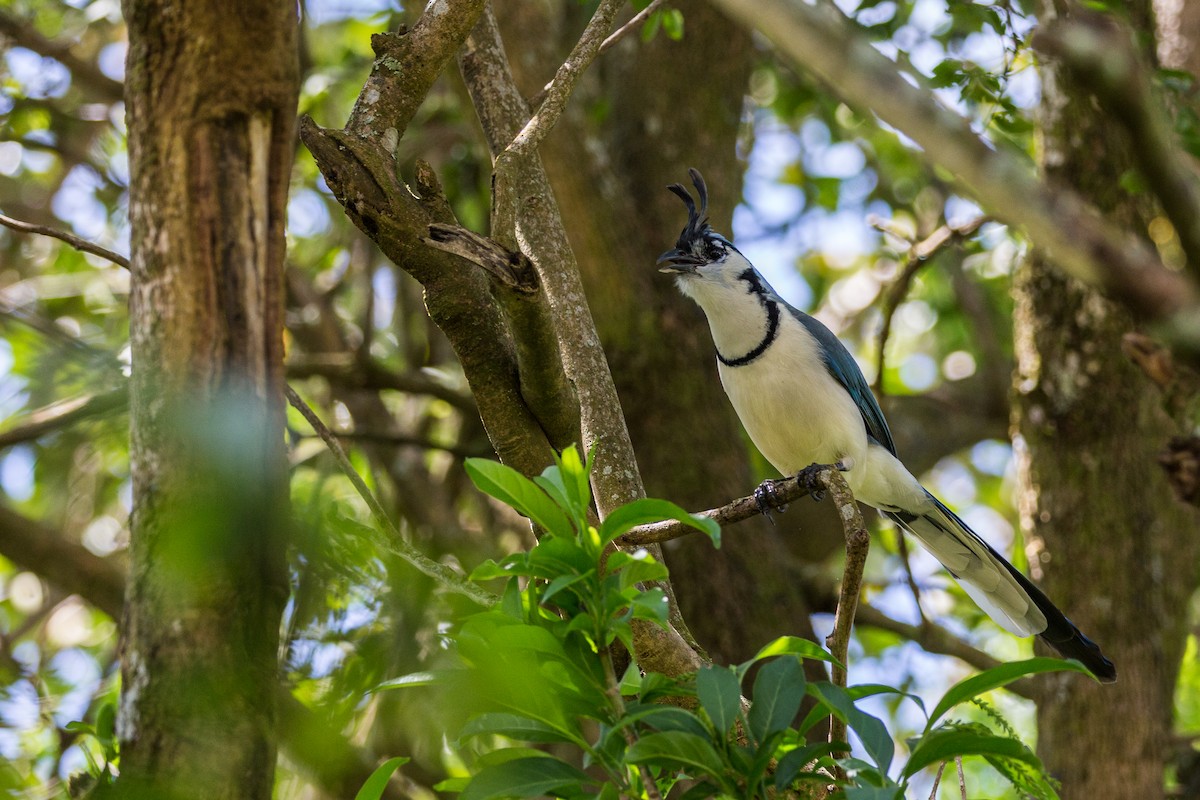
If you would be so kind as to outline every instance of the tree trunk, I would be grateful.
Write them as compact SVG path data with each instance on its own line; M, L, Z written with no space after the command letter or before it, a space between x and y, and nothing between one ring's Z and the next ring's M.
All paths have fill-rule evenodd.
M1173 693L1186 633L1188 600L1196 584L1195 516L1174 500L1155 458L1173 431L1157 390L1121 353L1121 337L1133 327L1128 315L1090 288L1065 276L1038 254L1021 267L1016 278L1015 340L1018 360L1014 414L1020 472L1020 510L1034 576L1082 629L1102 645L1119 669L1119 683L1102 687L1072 673L1051 677L1039 705L1039 749L1049 769L1063 783L1063 797L1093 800L1162 796L1171 728ZM1145 231L1146 195L1128 195L1119 185L1119 178L1130 166L1129 145L1113 122L1097 113L1094 101L1061 69L1043 67L1043 115L1044 167L1050 180L1071 184L1122 227ZM1130 10L1142 33L1152 30L1147 3ZM1044 3L1042 24L1056 17L1054 3Z
M120 795L164 798L270 798L274 777L278 630L286 593L286 462L283 444L282 353L284 231L298 88L296 4L279 0L252 0L233 4L208 0L177 4L159 0L124 0L130 43L126 86L131 174L132 309L131 465L134 488L130 574L122 632L122 693L118 724L121 752Z

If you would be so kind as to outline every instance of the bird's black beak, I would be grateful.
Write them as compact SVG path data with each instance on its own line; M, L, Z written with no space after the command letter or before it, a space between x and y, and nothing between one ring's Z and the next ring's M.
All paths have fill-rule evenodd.
M704 262L692 253L677 249L672 249L660 255L656 262L659 267L659 271L663 273L694 273L698 267Z

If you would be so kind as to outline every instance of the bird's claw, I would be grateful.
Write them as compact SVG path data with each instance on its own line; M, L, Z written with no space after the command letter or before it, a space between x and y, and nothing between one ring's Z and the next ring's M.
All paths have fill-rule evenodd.
M819 502L824 499L826 493L823 485L820 480L820 473L830 465L814 463L803 469L797 474L797 479L808 491L814 502ZM840 461L835 467L844 469Z
M774 480L769 479L763 481L754 491L753 495L759 512L766 517L774 526L775 522L772 514L772 510L786 511L787 505L779 500Z

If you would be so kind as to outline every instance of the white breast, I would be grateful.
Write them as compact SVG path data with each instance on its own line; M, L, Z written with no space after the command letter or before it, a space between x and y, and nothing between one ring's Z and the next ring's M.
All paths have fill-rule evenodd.
M719 372L723 386L751 439L767 459L784 475L793 474L813 463L834 463L849 457L857 467L865 466L867 443L866 429L860 413L847 392L828 372L819 355L816 342L800 323L785 312L778 338L763 355L749 365L733 367L720 365Z

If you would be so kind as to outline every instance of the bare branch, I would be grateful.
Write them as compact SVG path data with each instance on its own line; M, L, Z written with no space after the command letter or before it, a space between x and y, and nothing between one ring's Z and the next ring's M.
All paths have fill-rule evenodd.
M387 537L375 537L375 543L404 560L421 572L437 581L445 588L463 595L486 608L495 605L500 598L472 583L463 576L446 565L433 561L410 544L395 526L378 500L355 470L337 438L308 405L290 386L285 386L285 394L289 402L309 423L326 444L338 465L367 505L380 528Z
M59 401L30 412L20 423L0 433L0 449L36 439L42 436L67 427L78 421L128 407L128 387L124 387L102 394L86 395Z
M969 238L983 225L987 218L979 217L959 227L952 227L948 224L941 226L925 239L910 246L906 263L901 273L885 293L882 311L882 323L879 335L876 375L872 389L880 396L884 395L883 380L886 364L886 346L890 336L892 321L897 308L903 302L918 271L942 248ZM886 230L881 222L876 222L876 227Z
M607 37L600 46L597 55L605 53L641 25L664 4L665 0L653 0L646 7L636 14L627 22Z
M429 226L429 237L421 240L429 246L460 257L482 268L505 287L524 294L535 294L541 288L536 271L528 258L519 252L509 250L496 242L462 227L435 223Z
M399 391L407 394L424 395L446 402L463 413L478 417L479 411L472 395L451 386L424 372L418 371L392 371L372 362L364 364L352 353L334 353L297 356L290 359L286 365L286 374L289 379L303 379L316 376L325 378L332 382L358 388Z
M70 233L46 226L24 222L4 215L0 215L0 224L18 232L48 236L63 241L79 251L98 256L126 269L130 268L130 263L127 257L83 239Z
M582 420L583 449L596 448L596 468L592 475L598 509L602 516L621 504L645 495L620 403L585 297L576 257L572 251L549 180L535 151L529 157L511 160L505 190L496 189L497 198L506 193L513 203L520 197L520 213L515 216L516 229L503 228L499 211L493 214L492 237L510 249L519 249L531 258L537 269L553 312L566 371L578 395ZM471 34L459 62L493 154L501 152L519 134L529 118L527 109L514 81L494 17L489 8Z
M125 571L117 558L102 558L42 523L26 517L0 504L0 553L21 567L37 574L64 592L79 595L115 620L121 619L124 600Z
M1045 186L1023 159L999 147L993 148L972 131L968 122L938 101L934 93L908 82L895 64L876 50L832 3L807 4L801 0L715 0L717 6L745 25L758 29L787 57L822 80L847 103L872 112L919 144L924 159L956 176L960 184L996 218L1023 229L1064 270L1089 283L1098 285L1141 317L1164 322L1175 344L1193 354L1200 353L1200 327L1194 320L1200 295L1194 282L1165 268L1144 243L1108 224L1073 191Z
M453 57L485 6L485 0L466 0L462 2L431 4L408 31L373 35L371 42L376 58L372 71L357 99L346 126L346 132L381 142L389 154L394 154L396 146L433 83Z
M624 5L624 0L601 0L591 19L571 52L559 68L537 110L520 131L497 158L497 171L500 172L500 162L507 158L520 158L534 151L560 118L574 88L587 68L600 52L618 11Z

